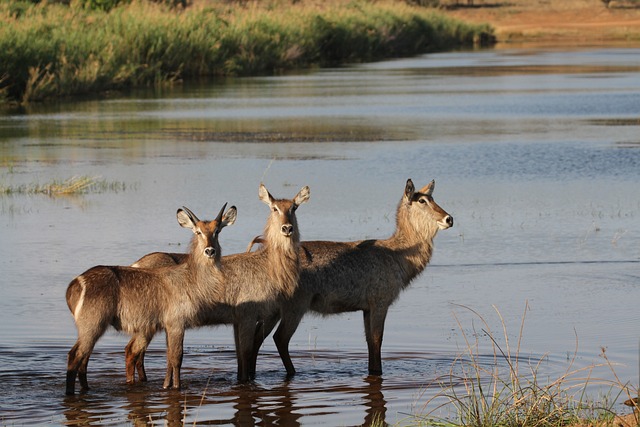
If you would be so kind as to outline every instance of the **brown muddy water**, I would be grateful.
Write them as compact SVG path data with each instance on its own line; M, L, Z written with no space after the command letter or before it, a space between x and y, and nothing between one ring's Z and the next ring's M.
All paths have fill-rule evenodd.
M472 345L482 368L507 369L506 360L493 358L491 339L519 360L524 375L537 363L537 380L552 381L568 371L580 370L571 384L594 378L589 391L594 400L610 389L596 379L627 382L638 388L640 301L640 49L587 49L578 51L510 50L448 53L292 75L238 79L93 101L67 103L0 115L0 185L12 188L87 175L123 185L79 196L58 197L14 192L0 196L0 384L0 425L366 425L376 420L405 425L417 423L416 414L454 415L446 408L435 410L444 386L459 384ZM297 211L303 239L355 240L390 236L394 227L394 213L408 177L419 187L436 179L435 200L455 218L455 227L437 234L433 261L392 306L386 321L382 378L367 376L367 355L360 312L328 317L307 316L292 339L291 352L299 374L288 382L271 338L267 339L259 357L257 381L248 385L236 384L232 330L227 326L186 332L182 392L161 390L165 363L163 334L156 337L147 356L148 384L126 386L123 349L129 338L110 331L100 340L89 364L89 393L64 397L65 358L77 335L63 295L71 278L96 264L126 265L151 251L185 251L190 235L176 224L175 210L184 204L202 217L213 217L224 201L238 206L238 222L219 235L224 253L242 252L251 238L260 233L268 212L256 195L262 180L274 195L292 197L304 184L311 187L311 200ZM610 361L616 374L606 367L587 368Z

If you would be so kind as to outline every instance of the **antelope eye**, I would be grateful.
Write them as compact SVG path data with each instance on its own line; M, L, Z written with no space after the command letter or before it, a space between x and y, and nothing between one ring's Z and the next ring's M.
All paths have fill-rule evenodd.
M427 202L424 198L420 198L419 201L419 203L424 204L428 203Z
M196 230L195 234L199 236L203 234L202 233L200 230Z
M278 209L275 207L272 208L273 212L278 212Z

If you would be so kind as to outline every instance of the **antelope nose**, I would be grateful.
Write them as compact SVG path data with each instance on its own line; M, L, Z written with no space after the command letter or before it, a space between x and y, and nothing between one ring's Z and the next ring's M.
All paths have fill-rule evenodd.
M286 236L290 236L292 234L293 230L293 226L290 224L286 224L281 227L281 229L282 233Z
M454 223L453 217L449 215L445 218L445 220L446 224L450 227L452 227Z
M215 248L211 247L208 247L204 249L204 254L208 257L210 258L215 256L216 252Z

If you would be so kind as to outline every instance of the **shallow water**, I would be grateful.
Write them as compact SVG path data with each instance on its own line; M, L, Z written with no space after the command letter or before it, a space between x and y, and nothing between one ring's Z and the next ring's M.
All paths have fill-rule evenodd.
M0 287L0 377L5 389L0 400L2 424L117 425L121 424L358 425L377 419L410 424L408 415L433 411L434 396L463 372L457 361L477 341L480 366L493 366L491 337L527 365L541 360L538 377L554 379L566 372L612 361L617 377L638 387L640 269L640 49L571 51L515 50L448 53L284 76L233 79L217 84L190 85L157 93L139 92L127 97L36 107L22 114L0 115L0 184L15 186L86 174L124 183L126 189L74 197L17 194L0 196ZM303 239L355 240L389 236L393 230L395 208L409 176L419 188L436 178L435 200L456 219L454 228L439 233L431 265L401 296L388 314L383 349L383 378L366 376L367 356L360 313L305 318L292 341L291 350L299 375L287 382L273 342L268 337L260 355L256 383L237 385L231 328L204 328L186 333L182 392L160 390L164 373L164 337L157 336L147 357L148 385L125 386L123 349L128 337L109 332L98 343L89 367L90 393L64 398L65 355L76 339L75 328L63 296L68 283L76 275L96 264L127 265L151 250L184 251L190 235L175 224L175 208L185 205L202 217L213 217L224 201L238 206L238 222L220 235L224 253L242 252L251 238L260 233L268 211L256 196L262 180L274 195L291 197L304 185L311 186L311 201L297 211ZM594 368L592 377L616 380L609 367Z

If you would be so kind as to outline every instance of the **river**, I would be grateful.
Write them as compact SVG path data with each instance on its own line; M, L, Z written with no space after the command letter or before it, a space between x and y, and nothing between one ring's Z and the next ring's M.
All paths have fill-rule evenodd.
M553 381L570 372L563 386L585 383L594 400L613 383L628 382L634 392L638 386L640 297L640 49L595 49L568 50L538 49L487 50L431 54L418 57L283 75L232 79L135 92L124 96L30 107L26 112L0 114L0 185L13 190L0 196L0 383L0 419L3 425L43 424L64 425L368 425L375 421L404 425L417 422L411 415L446 417L450 407L436 409L450 385L458 385L474 356L481 371L504 370L510 365L501 352L518 361L523 380ZM367 376L367 352L360 312L326 317L306 316L289 346L299 374L288 381L271 337L262 346L255 383L238 385L231 327L203 328L186 332L182 391L162 391L165 363L164 334L156 336L146 357L148 384L125 385L123 349L129 338L110 330L98 343L89 364L90 392L70 397L64 395L66 355L76 339L75 325L65 302L65 288L73 278L95 264L128 265L149 251L186 251L190 234L176 225L175 210L185 205L202 218L213 218L224 202L238 206L238 221L219 235L224 254L244 251L248 242L261 232L269 210L258 198L258 185L262 181L276 197L293 197L303 185L311 186L311 200L296 211L303 240L354 240L389 237L395 228L395 210L409 177L419 189L435 178L434 200L455 218L455 226L436 235L432 262L390 309L385 328L382 377ZM16 190L76 176L98 177L108 184L102 190L69 197L26 193Z

